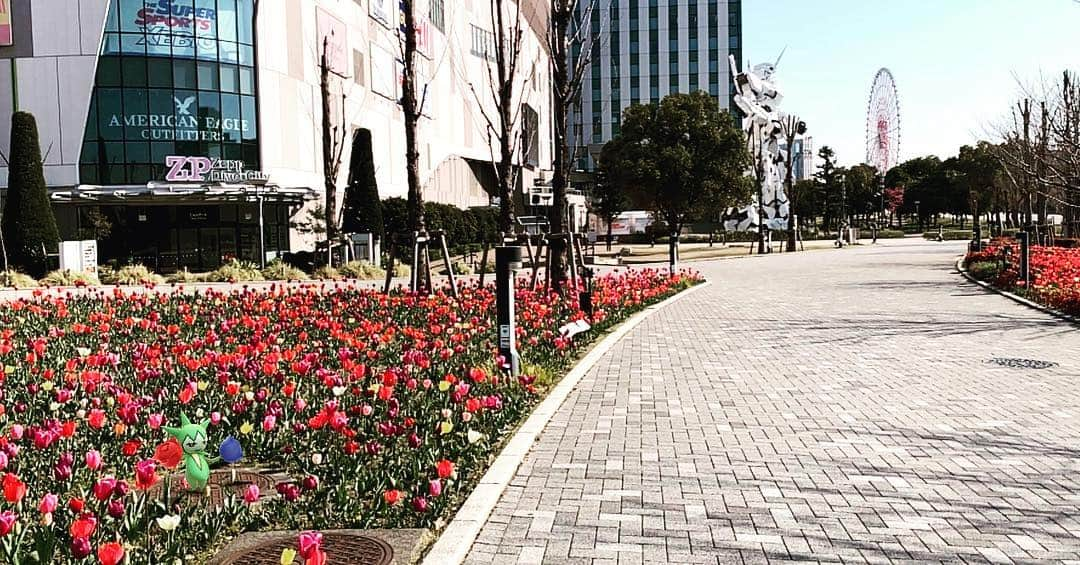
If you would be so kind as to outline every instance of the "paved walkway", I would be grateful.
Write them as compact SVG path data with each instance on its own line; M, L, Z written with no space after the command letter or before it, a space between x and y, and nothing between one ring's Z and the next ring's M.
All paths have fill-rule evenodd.
M951 266L962 247L905 240L876 247L696 264L714 283L654 314L625 337L572 393L523 464L471 551L469 563L752 563L798 561L1032 562L1080 559L1080 330L961 281ZM1006 367L988 362L995 358L1022 358L1058 363L1049 369Z

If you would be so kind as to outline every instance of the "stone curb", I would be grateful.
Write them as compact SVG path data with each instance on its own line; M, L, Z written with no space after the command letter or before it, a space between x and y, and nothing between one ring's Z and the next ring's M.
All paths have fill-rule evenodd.
M581 380L611 348L631 330L656 311L710 284L705 281L651 306L632 316L592 348L581 361L568 372L515 433L495 459L476 487L457 512L453 519L441 533L423 561L423 565L450 565L463 563L470 549L497 503L539 435Z
M1030 300L977 279L970 274L964 266L963 263L965 256L960 256L955 263L956 270L969 281L985 289L1003 296L1018 303L1058 318L1076 325L1080 326L1080 318L1065 313Z

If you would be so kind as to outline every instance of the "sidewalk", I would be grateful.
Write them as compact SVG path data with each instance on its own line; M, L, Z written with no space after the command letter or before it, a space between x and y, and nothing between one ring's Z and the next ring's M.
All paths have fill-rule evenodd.
M840 253L784 255L743 262L735 270L723 261L698 264L713 284L657 312L627 334L577 386L533 446L472 547L467 564L755 563L797 561L1020 562L1080 559L1080 480L1076 473L1080 435L1080 334L1054 319L967 284L950 267L964 246L913 241ZM1045 370L1020 369L993 362L1001 357L1042 360L1057 364Z

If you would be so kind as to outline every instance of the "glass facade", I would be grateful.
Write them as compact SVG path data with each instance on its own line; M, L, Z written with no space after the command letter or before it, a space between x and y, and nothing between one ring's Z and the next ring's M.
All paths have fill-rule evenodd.
M58 204L55 211L63 239L97 239L102 261L143 264L163 273L181 269L205 272L233 259L258 263L263 250L267 261L289 251L289 218L298 203L269 198L261 205L247 193L160 193L145 187L150 182L165 183L167 156L204 157L242 161L246 169L259 171L253 0L110 0L80 160L81 185L126 186L130 196ZM260 235L260 215L265 227Z
M172 272L182 268L195 272L212 270L233 259L259 263L259 214L257 202L194 202L186 205L145 205L135 204L60 206L55 211L62 238L66 240L95 239L99 240L99 255L103 260L145 265L159 272ZM293 207L280 203L265 203L263 207L264 243L268 259L289 252L289 216Z
M259 169L254 58L253 0L110 0L109 8L80 162L80 182L92 185L134 185L164 180L167 155L201 156L243 161L248 169Z

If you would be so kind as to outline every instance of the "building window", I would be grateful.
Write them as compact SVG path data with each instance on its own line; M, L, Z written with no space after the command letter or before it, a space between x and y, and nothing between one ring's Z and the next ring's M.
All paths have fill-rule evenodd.
M473 55L490 60L494 60L495 51L494 38L494 34L475 25L471 25L472 35L472 46L471 51Z
M147 15L170 16L168 9L139 0L110 0L80 160L80 182L87 184L140 184L165 179L165 157L170 155L197 156L242 160L247 168L258 169L257 105L255 99L253 0L187 0L191 17L167 26L145 24Z
M444 0L430 0L429 18L432 24L441 32L445 33L445 17Z

